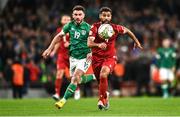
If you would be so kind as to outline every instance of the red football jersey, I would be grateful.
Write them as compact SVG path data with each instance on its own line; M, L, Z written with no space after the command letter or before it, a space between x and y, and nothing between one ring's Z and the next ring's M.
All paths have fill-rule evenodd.
M64 38L60 40L60 46L58 50L58 54L67 54L68 56L68 48L64 46L65 42L68 41L69 43L69 34L65 34L67 35L63 37ZM63 29L61 28L59 28L55 31L58 33Z
M102 59L110 57L112 57L116 56L115 41L117 38L118 34L124 34L125 31L123 26L119 25L118 25L111 23L110 24L113 28L114 32L113 36L106 41L106 40L101 38L98 34L98 29L102 23L100 22L96 22L98 23L94 23L91 27L89 34L89 36L95 37L95 38L94 42L97 43L101 43L103 42L107 44L107 46L106 50L103 50L97 47L92 48L93 59Z

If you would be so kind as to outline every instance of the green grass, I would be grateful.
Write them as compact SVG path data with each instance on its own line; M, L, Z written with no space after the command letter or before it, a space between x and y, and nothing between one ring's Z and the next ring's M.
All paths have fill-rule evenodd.
M72 99L68 100L67 104L60 110L56 109L54 105L54 101L53 100L48 98L49 99L25 99L21 100L5 99L0 99L0 116L44 116L42 115L49 116L105 116L127 116L131 115L136 116L142 115L140 116L166 116L164 115L173 116L180 116L180 98L171 98L167 99L157 98L111 98L110 103L110 109L107 111L101 111L97 109L97 98L84 98L77 101Z

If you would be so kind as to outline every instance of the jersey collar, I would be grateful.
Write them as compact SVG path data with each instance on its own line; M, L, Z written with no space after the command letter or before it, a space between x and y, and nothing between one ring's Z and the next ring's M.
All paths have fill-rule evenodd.
M76 26L80 26L84 24L84 21L83 21L79 24L78 24L74 21L73 21Z

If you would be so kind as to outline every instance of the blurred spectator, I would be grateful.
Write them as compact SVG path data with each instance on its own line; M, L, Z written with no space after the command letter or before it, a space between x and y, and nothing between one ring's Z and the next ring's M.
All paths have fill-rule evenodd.
M16 59L14 63L13 63L11 67L13 72L12 80L13 94L13 98L22 98L23 96L23 92L24 78L24 68L20 62L21 61Z
M28 68L30 73L30 80L32 83L37 81L41 79L39 79L40 70L38 66L36 65L32 59L28 60L28 61L26 65L26 68Z
M13 60L8 58L6 61L6 66L4 68L3 72L5 80L9 83L12 83L13 72L11 68L12 64L13 64Z
M136 95L138 96L142 96L144 94L149 96L150 94L150 62L148 58L146 57L140 57L137 61L136 72L137 78L136 76L137 86L137 91ZM144 92L143 90L144 88Z
M28 93L28 89L30 85L30 79L31 73L30 75L30 70L27 65L26 63L23 64L24 70L24 76L23 74L24 79L23 92L22 90L23 94L24 95Z

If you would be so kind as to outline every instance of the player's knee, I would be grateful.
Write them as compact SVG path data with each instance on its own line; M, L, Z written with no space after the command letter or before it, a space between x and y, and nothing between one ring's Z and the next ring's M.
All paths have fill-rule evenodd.
M79 75L75 75L74 78L73 76L71 82L76 84L80 84L81 81L81 77Z
M77 82L76 77L72 77L71 79L71 83L76 84L77 84Z
M56 78L59 79L61 79L63 76L63 71L58 70L56 74Z
M100 73L100 78L107 78L108 76L108 72L104 72L106 71Z
M81 76L79 75L77 75L76 78L77 83L80 84L81 80Z
M103 78L107 78L109 74L109 70L105 68L103 68L100 73L100 77Z

